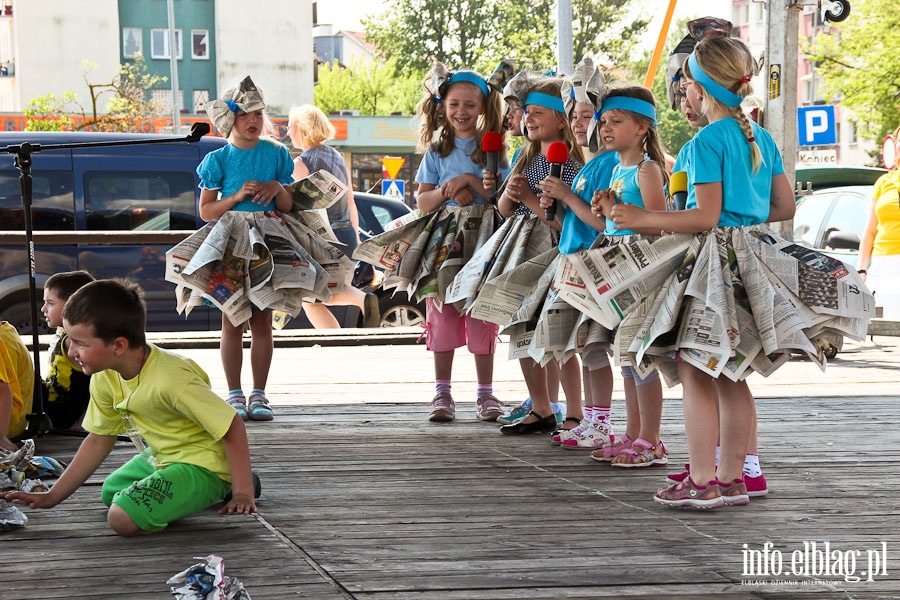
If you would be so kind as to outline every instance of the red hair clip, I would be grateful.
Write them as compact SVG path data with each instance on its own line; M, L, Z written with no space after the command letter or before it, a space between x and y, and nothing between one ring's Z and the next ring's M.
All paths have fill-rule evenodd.
M752 77L752 75L750 74L748 74L746 75L740 79L740 83L748 83L751 81Z

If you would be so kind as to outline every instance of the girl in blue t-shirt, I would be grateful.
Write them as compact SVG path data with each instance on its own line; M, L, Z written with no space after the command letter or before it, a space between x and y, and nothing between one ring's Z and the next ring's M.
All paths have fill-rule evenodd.
M599 215L608 215L611 207L621 203L657 211L666 211L666 187L669 179L664 169L665 157L656 128L656 107L652 92L638 85L610 90L604 98L600 116L600 136L607 148L618 152L621 161L613 169L609 187L595 193L592 205ZM662 391L657 370L653 370L645 377L641 377L632 365L624 365L621 372L626 383L626 407L628 418L626 434L619 440L592 457L598 460L610 460L616 467L642 467L667 464L669 453L659 437L662 411ZM619 229L607 218L604 234L610 238L640 234L657 235L659 231Z
M426 151L416 176L418 209L447 225L435 227L434 235L455 239L448 253L439 252L435 265L429 268L434 278L445 263L457 270L473 252L480 236L472 235L485 226L493 231L496 214L489 201L489 193L482 185L482 172L486 164L486 154L479 143L487 131L502 131L503 116L500 92L476 73L464 70L451 74L438 62L430 73L428 90L417 107L424 120L420 133L420 146ZM442 282L447 276L442 273L438 285L422 290L426 295L426 348L433 352L436 392L430 406L429 421L448 422L455 419L456 414L451 385L452 366L456 348L466 346L474 356L477 378L476 417L484 421L494 421L503 414L503 405L493 392L493 365L498 326L459 312L455 305L444 301L446 289ZM441 261L452 254L457 260Z
M585 58L576 68L572 80L564 82L561 92L570 119L572 132L580 146L597 153L578 173L571 186L557 178L549 177L539 184L541 208L547 208L554 200L558 203L557 218L562 224L559 246L560 254L569 255L591 247L601 238L606 223L591 211L591 200L595 190L608 188L613 167L620 161L617 153L606 149L600 140L596 117L599 113L606 87L601 73L590 58ZM583 387L583 417L580 421L568 415L560 429L551 436L551 444L566 448L591 450L602 453L602 447L612 445L614 438L610 429L613 380L608 354L611 332L596 321L581 319L579 323L579 334L585 333L585 347L580 351ZM564 310L579 311L574 306ZM556 272L567 267L562 263Z
M750 502L742 475L753 414L753 399L744 377L721 376L729 353L734 353L742 333L718 315L719 301L713 306L706 305L706 298L721 298L724 303L754 317L752 303L761 292L754 291L749 299L741 277L747 261L755 259L759 265L753 273L765 273L758 255L744 258L773 239L770 234L744 227L792 218L795 209L794 194L783 168L781 157L770 134L747 119L739 107L743 98L752 92L750 81L757 65L745 44L735 38L715 37L702 40L685 64L685 74L690 82L686 91L690 102L708 117L710 123L691 142L688 178L695 190L696 208L672 212L646 209L627 204L613 204L606 215L621 229L700 233L696 256L710 256L709 268L697 269L685 261L664 286L683 290L678 321L667 333L676 335L668 344L676 349L677 372L684 389L684 419L691 467L689 478L658 491L654 500L669 506L704 509ZM707 349L721 344L724 354L702 354L695 346L683 345L688 330L699 328L697 339L708 339ZM716 467L716 436L721 438L721 458ZM706 290L704 294L683 295L686 290ZM654 325L666 316L654 315ZM722 400L717 409L717 391Z
M207 155L198 167L201 190L199 208L201 218L208 222L219 220L229 211L243 212L278 211L286 213L292 209L292 195L287 185L292 182L293 162L286 147L272 139L260 137L268 130L263 97L248 77L222 95L224 99L211 102L209 113L217 129L229 142L226 146ZM274 414L264 393L274 347L272 333L272 311L253 305L247 322L233 323L223 310L220 352L228 388L228 401L244 420L271 420ZM248 403L241 386L241 374L243 358L243 332L248 325L251 333L251 357L253 384ZM233 257L234 269L236 278L244 279L242 260Z

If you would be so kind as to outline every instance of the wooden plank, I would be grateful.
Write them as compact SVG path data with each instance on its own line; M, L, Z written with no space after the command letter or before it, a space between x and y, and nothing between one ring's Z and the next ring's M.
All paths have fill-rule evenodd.
M680 389L666 390L662 432L671 452L669 468L619 469L590 460L587 453L550 447L545 436L514 437L499 435L495 425L474 420L474 405L456 390L475 386L470 358L460 358L453 389L460 395L458 420L448 426L427 423L431 358L421 347L382 348L325 347L287 348L277 351L271 386L276 421L247 424L254 467L264 482L258 517L219 516L213 508L178 523L161 535L127 539L115 537L107 527L99 493L103 477L133 454L128 443L118 443L102 468L67 501L50 511L30 511L27 528L2 534L4 556L26 556L29 560L0 562L5 598L160 598L167 594L166 579L211 552L225 557L227 574L239 577L255 600L293 598L382 600L707 597L718 598L890 598L900 586L900 555L898 458L900 407L897 394L898 343L867 343L845 348L824 376L811 364L794 360L770 379L751 383L758 395L761 458L772 492L746 506L705 513L666 509L653 502L652 492L687 459L681 422ZM856 583L812 576L769 577L777 585L750 585L758 578L744 574L744 545L759 550L767 541L786 556L814 541L845 552L877 550L887 543L887 574ZM495 386L503 396L517 398L523 391L514 366L497 359ZM38 440L39 452L69 461L81 440L50 436ZM217 351L188 349L185 354L209 367L217 382ZM621 382L617 377L613 419L621 424Z

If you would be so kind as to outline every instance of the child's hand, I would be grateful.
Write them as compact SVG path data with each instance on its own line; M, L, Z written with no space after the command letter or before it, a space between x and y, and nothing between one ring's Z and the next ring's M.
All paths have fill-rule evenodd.
M441 190L445 198L448 198L458 202L457 196L469 187L468 182L465 175L459 175L452 178L441 186Z
M526 193L530 191L527 179L524 175L519 174L510 178L506 188L506 194L514 203L523 203L526 196Z
M556 177L549 176L537 185L542 192L539 197L541 206L546 208L544 201L547 200L548 204L553 200L557 200L561 201L565 204L567 204L566 200L571 188L560 179Z
M634 205L626 204L614 204L609 211L610 218L616 225L617 230L629 229L633 230L642 228L643 221L648 211Z
M58 501L53 498L49 492L35 493L31 493L20 491L9 491L5 492L0 492L0 499L11 501L15 504L21 505L25 505L31 508L51 508L57 505Z
M617 204L614 193L609 189L595 191L591 203L591 208L595 215L601 218L606 218L610 213L611 208Z
M219 514L251 514L257 512L257 507L252 493L248 494L234 494L227 504L219 510Z
M483 172L482 184L485 190L489 191L492 190L494 185L498 178L496 174L489 171L486 168Z
M272 203L272 201L284 188L284 186L276 181L269 181L262 183L254 182L256 185L252 200L255 203L267 206Z
M470 188L467 187L459 191L453 198L457 205L462 206L466 206L470 204L475 200L476 196L475 192Z

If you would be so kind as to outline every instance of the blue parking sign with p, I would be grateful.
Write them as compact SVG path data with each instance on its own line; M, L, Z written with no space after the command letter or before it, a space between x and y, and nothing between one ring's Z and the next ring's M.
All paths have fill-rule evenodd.
M798 121L798 146L816 146L835 145L837 141L837 129L835 115L835 109L833 105L802 107L797 109Z

